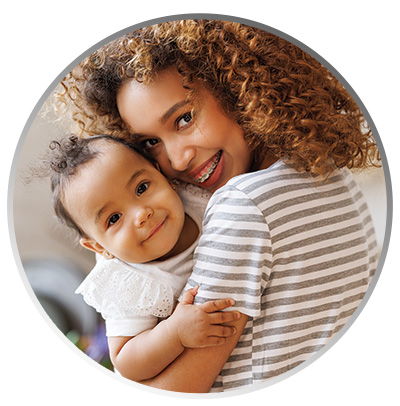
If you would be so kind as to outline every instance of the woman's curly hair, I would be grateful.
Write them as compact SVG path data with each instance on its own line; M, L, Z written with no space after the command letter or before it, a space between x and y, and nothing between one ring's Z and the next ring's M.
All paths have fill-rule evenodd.
M289 162L299 171L306 171L325 176L331 172L333 167L364 168L379 160L379 153L371 132L358 106L338 80L323 66L307 53L295 45L269 32L243 24L213 20L179 20L146 27L125 35L104 46L88 57L63 79L57 100L68 104L72 103L74 120L79 124L82 136L104 133L126 138L131 135L119 114L116 102L117 92L126 81L134 79L147 84L156 73L171 67L177 68L182 77L184 86L189 88L194 79L199 79L218 101L228 116L238 122L250 147L258 151L261 156L267 151Z

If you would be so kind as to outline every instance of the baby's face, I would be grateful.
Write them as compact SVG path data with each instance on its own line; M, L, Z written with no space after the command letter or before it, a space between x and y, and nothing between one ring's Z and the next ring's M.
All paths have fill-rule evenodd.
M152 261L165 256L173 249L178 240L184 224L185 216L181 200L165 177L147 160L124 145L112 142L99 141L100 154L83 166L73 178L66 188L64 203L70 214L85 233L90 236L85 247L104 255L104 249L125 262L142 263Z

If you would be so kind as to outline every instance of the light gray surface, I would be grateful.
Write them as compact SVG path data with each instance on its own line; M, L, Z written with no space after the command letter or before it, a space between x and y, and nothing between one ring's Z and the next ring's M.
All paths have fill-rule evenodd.
M38 115L34 121L23 145L18 165L14 194L14 212L15 232L20 256L23 263L35 259L60 259L70 261L84 271L89 272L94 262L94 254L77 245L73 235L65 226L61 226L56 219L51 204L50 180L35 178L29 184L25 181L30 178L30 168L37 167L39 160L44 154L51 140L60 138L63 134L59 127L52 122L50 117L45 119Z

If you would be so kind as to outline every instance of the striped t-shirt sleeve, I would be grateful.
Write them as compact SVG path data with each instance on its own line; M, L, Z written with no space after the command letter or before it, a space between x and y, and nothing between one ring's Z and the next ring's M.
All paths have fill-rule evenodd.
M259 317L261 310L261 297L270 273L272 261L271 254L271 240L265 218L258 208L248 196L233 186L225 187L223 193L216 192L211 198L204 218L203 231L198 247L195 252L195 266L192 274L188 282L189 286L199 285L199 291L196 297L196 303L202 303L208 300L220 298L233 298L235 302L235 309L251 317Z
M282 162L278 162L266 170L242 175L231 180L213 195L206 212L203 233L195 255L196 264L190 280L190 286L199 285L198 300L202 302L211 299L231 297L236 300L235 309L250 316L238 343L213 386L212 391L223 391L249 385L269 379L295 368L322 348L346 323L357 308L365 293L376 266L378 255L373 224L362 193L347 169L337 170L328 179L321 181L307 173L300 173Z

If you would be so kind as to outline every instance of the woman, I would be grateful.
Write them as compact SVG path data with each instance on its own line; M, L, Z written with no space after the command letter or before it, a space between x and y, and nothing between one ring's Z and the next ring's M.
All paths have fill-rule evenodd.
M197 252L197 263L189 284L200 284L198 300L232 296L243 315L235 324L237 332L222 349L187 350L157 377L144 384L175 391L202 392L234 389L261 382L296 367L326 344L343 326L357 307L367 289L377 261L376 245L372 223L361 194L347 168L365 168L379 156L375 143L356 104L337 80L318 62L294 45L270 33L240 24L217 21L188 20L161 24L136 31L108 44L81 63L62 83L64 88L59 100L74 103L74 118L81 125L82 135L105 133L131 139L156 161L168 177L195 184L213 193L205 219L205 228Z

